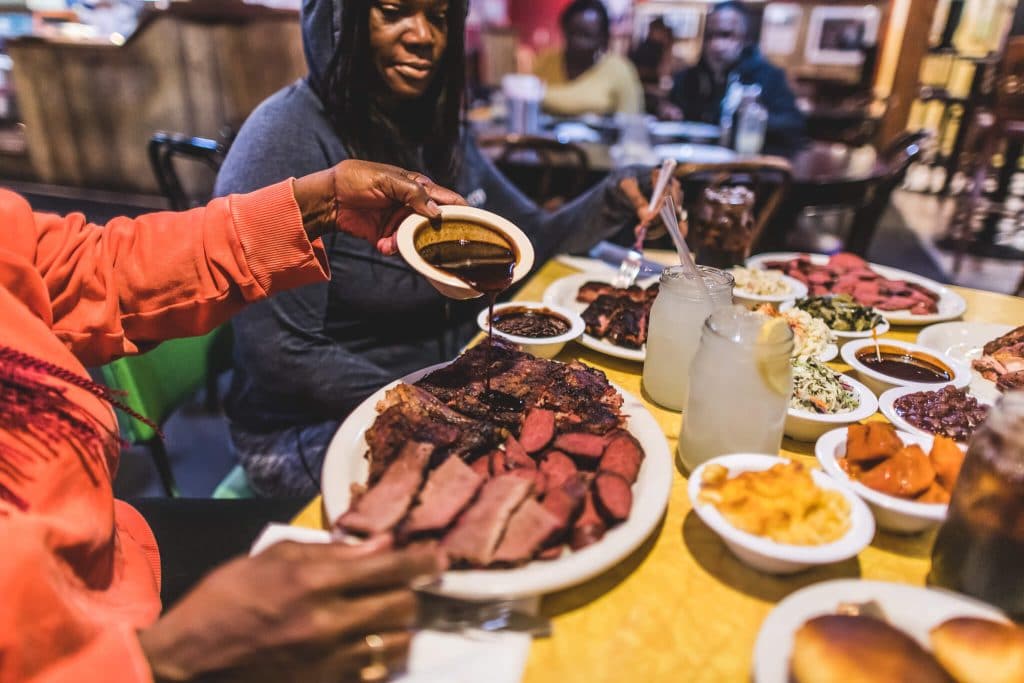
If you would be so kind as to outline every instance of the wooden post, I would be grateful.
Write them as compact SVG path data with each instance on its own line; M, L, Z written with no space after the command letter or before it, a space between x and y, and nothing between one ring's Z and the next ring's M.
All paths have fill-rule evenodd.
M929 48L928 40L937 0L893 0L890 5L882 41L876 85L876 95L887 102L887 108L880 125L876 138L876 145L882 147L905 130L911 106L918 95L919 72L921 64Z

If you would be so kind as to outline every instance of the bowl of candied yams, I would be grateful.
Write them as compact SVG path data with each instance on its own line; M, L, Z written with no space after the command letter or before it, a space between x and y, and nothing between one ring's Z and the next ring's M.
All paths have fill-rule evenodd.
M889 423L871 421L830 431L820 437L815 446L816 457L827 474L851 489L869 505L880 528L901 533L918 533L938 525L945 519L952 490L964 459L964 451L953 439L899 431Z

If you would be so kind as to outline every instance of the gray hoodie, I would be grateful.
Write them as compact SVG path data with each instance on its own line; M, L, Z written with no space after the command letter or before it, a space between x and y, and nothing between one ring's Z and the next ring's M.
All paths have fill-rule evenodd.
M236 445L252 441L236 438L241 434L266 434L338 421L376 389L409 372L453 357L474 333L473 318L482 305L479 301L454 303L443 298L397 256L383 257L370 244L341 233L325 238L332 272L332 281L293 290L247 308L233 320L236 343L236 370L226 405ZM234 142L217 179L216 195L250 191L286 178L322 170L348 157L324 110L315 88L325 80L324 70L334 50L340 19L339 0L304 0L302 26L309 76L284 88L263 102L248 118ZM464 161L455 187L464 197L472 193L485 197L482 207L510 219L531 237L539 265L559 251L581 251L635 221L630 206L612 181L607 181L552 215L542 210L512 186L482 154L468 134L464 136ZM305 456L322 457L322 450ZM245 447L238 448L245 463Z

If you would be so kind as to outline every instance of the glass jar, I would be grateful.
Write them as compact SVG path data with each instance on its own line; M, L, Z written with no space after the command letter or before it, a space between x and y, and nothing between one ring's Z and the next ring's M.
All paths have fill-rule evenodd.
M704 323L699 346L690 368L690 388L679 437L678 453L681 463L690 471L711 458L730 453L754 453L777 454L780 446L792 385L790 357L793 347L793 334L782 318L773 319L737 305L716 309Z
M753 237L754 224L753 208L755 201L754 193L750 189L740 186L717 186L705 188L697 213L696 220L691 223L697 229L697 259L702 264L724 269L737 265L742 265L749 254Z
M651 400L666 408L679 411L685 406L689 381L689 368L699 342L703 322L711 312L710 308L731 305L734 279L730 273L705 266L698 266L711 299L711 307L699 289L699 283L680 266L665 268L661 275L658 294L651 308L642 381L643 389Z
M1002 397L972 439L952 494L946 521L938 533L932 555L931 583L976 597L999 607L1016 619L1024 618L1024 392L1009 392Z

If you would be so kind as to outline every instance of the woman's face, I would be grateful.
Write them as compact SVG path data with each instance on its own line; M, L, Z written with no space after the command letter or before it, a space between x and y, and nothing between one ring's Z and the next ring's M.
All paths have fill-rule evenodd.
M369 14L370 42L375 66L383 81L394 95L402 99L412 99L420 96L426 91L436 74L447 43L448 0L374 0Z
M576 59L591 58L605 47L605 39L601 17L595 10L588 10L577 13L569 19L565 26L565 49L566 57L572 60Z

